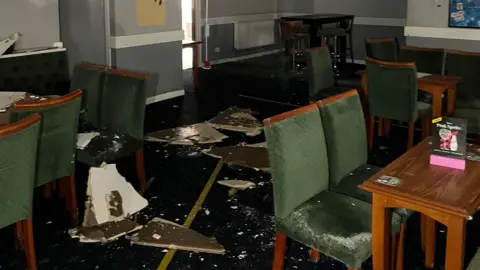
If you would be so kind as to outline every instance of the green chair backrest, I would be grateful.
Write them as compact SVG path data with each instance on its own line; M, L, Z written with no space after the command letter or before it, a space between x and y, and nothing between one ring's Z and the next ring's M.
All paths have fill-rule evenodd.
M37 147L40 130L40 114L35 114L19 122L13 124L0 127L0 221L0 229L21 220L27 219L32 217L32 207L33 191L35 187L35 176L37 153Z
M65 96L32 103L20 103L14 104L11 114L11 119L17 121L35 113L40 113L42 120L37 163L36 182L37 187L66 176L71 176L74 172L77 132L81 102L82 91L80 89Z
M480 91L477 89L480 84L480 78L479 74L480 66L480 53L476 53L457 51L447 50L445 64L445 75L450 76L458 76L462 78L462 82L457 86L457 90L456 94L457 98L466 99L480 98Z
M444 61L445 57L445 49L425 48L407 46L403 46L400 48L399 59L400 62L415 62L418 72L434 74L443 74Z
M394 62L398 62L399 56L398 57L399 49L399 44L397 38L370 38L365 40L366 52L368 57L378 60Z
M475 270L480 269L480 249L478 249L476 253L470 262L466 270Z
M328 179L329 175L328 168L327 152L321 116L315 103L310 105L264 120L265 127L264 127L269 156L269 160L272 171L275 214L276 218L283 218L289 215L295 208L321 192L328 189Z
M417 100L418 96L417 81L417 75L415 63L395 63L376 60L366 57L366 69L368 81L367 92L370 115L388 119L409 122L415 122L418 116Z
M148 75L111 69L108 69L106 76L103 89L101 112L101 126L110 130L124 133L139 139L143 139L144 133L144 122L146 102L146 79Z
M334 86L334 73L332 65L331 58L329 50L327 46L324 46L316 48L309 49L306 51L307 61L307 68L309 87L309 96L312 97L314 96L322 90Z
M324 129L328 153L330 180L330 187L336 186L345 177L351 172L363 165L367 164L368 155L365 122L362 106L357 90L352 90L347 92L321 100L317 104L320 108L320 112Z
M98 128L100 125L100 112L102 92L106 71L106 67L98 66L83 62L82 63L76 64L73 71L71 86L71 92L79 89L82 90L83 95L82 102L82 107L85 111L83 114L84 118L83 120Z

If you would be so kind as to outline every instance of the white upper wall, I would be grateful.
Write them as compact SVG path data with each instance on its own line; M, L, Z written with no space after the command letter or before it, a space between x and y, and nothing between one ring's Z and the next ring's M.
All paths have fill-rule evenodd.
M356 16L363 17L390 18L406 18L407 13L406 8L407 5L406 0L314 0L314 13L327 13L348 14L352 14ZM413 0L416 1L431 1L429 0Z

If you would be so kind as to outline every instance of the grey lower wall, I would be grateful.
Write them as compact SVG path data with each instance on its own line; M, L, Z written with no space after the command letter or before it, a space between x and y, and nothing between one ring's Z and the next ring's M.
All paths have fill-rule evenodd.
M61 31L61 39L67 49L70 71L71 71L76 62L85 61L102 65L106 65L106 43L104 17L104 1L99 1L61 0L59 4L60 11Z
M365 38L375 38L396 37L398 38L400 45L405 45L404 31L403 27L381 26L362 25L354 25L353 32L352 31L353 37L354 59L358 60L362 60L366 57L365 42Z
M147 86L147 97L151 97L157 95L169 92L183 89L182 52L182 46L181 41L172 42L150 45L126 48L112 50L112 64L114 67L142 72L150 74Z
M278 31L275 31L275 44L271 46L262 47L250 49L242 50L236 50L234 47L234 24L220 24L210 26L210 36L208 39L208 52L209 60L212 61L223 59L243 56L258 53L270 51L281 48ZM202 27L202 36L205 29ZM219 52L215 52L218 47ZM204 55L204 51L202 51L202 55ZM202 49L205 50L205 47Z
M59 11L58 0L44 0L40 1L28 0L0 0L0 39L7 37L16 32L19 32L23 35L16 44L17 49L52 46L54 42L60 41L59 16Z
M413 37L407 37L407 44L413 46L423 47L430 48L442 48L454 50L458 50L472 52L480 52L480 41L468 40L445 39L441 38L435 38Z

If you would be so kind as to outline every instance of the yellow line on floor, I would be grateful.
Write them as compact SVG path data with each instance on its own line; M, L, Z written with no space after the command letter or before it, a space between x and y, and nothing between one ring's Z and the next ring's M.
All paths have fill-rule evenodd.
M183 224L184 227L189 228L193 222L195 218L207 196L217 177L223 165L223 160L220 160L217 164L214 170L210 176L207 182L197 200ZM165 255L157 269L158 270L166 270L168 266L172 260L175 254L176 250L174 249L170 249Z

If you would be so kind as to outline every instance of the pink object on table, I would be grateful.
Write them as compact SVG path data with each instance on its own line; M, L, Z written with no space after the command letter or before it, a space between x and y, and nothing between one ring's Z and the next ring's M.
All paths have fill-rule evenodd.
M432 154L430 157L430 164L435 165L447 167L456 169L465 170L466 163L465 159L458 159L441 156Z

